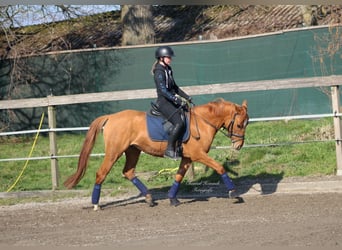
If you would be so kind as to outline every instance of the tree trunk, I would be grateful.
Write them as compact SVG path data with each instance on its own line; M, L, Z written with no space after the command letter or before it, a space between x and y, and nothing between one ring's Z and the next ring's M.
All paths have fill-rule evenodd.
M301 9L303 18L303 26L307 26L317 25L317 5L301 5Z
M155 39L153 20L152 9L151 5L121 5L121 17L123 25L122 46L130 45L153 44Z

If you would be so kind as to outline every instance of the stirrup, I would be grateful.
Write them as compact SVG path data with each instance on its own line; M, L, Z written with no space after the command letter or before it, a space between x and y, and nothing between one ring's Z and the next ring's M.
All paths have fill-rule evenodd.
M176 153L175 151L167 150L166 150L164 154L164 157L171 158L169 159L177 160L181 159L181 156Z
M177 157L178 157L182 158L183 156L183 148L181 145L177 147L176 150L176 154L175 152L176 156Z

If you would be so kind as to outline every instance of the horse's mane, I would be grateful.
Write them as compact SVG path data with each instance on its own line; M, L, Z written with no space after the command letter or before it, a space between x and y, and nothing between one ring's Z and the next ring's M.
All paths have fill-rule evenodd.
M228 104L232 104L232 103L227 101L222 98L218 98L206 104L202 105L201 106L205 109L204 112L206 113L210 113L216 116L221 116L223 112L225 113L227 105Z

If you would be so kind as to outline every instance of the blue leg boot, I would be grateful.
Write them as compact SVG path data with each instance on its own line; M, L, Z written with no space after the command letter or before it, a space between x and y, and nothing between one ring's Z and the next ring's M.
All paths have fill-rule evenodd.
M239 197L235 189L235 186L227 174L228 173L225 173L221 175L222 180L227 188L228 192L228 198L235 198Z
M145 196L145 200L150 207L152 207L156 205L156 204L153 199L152 196L145 185L136 177L134 177L131 181L137 188L141 193L141 195Z
M181 203L176 197L177 194L179 189L180 183L176 181L174 181L174 182L170 189L168 193L168 197L170 200L170 204L171 206L175 206L175 207L181 204Z
M92 204L94 205L94 209L96 212L99 208L99 202L101 191L101 184L95 184L93 189L92 196Z

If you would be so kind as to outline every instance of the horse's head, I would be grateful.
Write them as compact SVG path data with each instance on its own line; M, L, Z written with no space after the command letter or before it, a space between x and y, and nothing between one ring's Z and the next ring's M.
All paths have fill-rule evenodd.
M224 124L224 128L228 131L226 135L231 138L232 143L234 149L239 150L241 149L244 143L244 139L245 131L248 124L249 118L249 117L247 113L247 102L245 99L240 107L240 105L235 105L235 110L233 114L230 118L226 120Z

